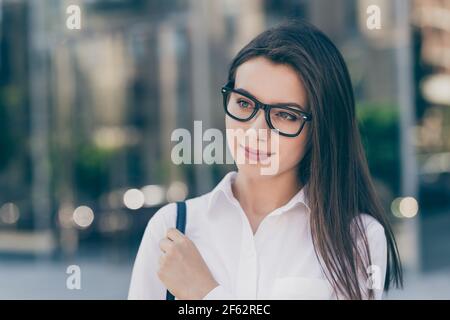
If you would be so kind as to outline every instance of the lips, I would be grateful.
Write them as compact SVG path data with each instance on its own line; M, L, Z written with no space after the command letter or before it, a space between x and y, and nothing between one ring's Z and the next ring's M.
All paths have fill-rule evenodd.
M252 149L247 146L243 147L245 146L240 145L240 147L244 149L246 158L256 160L264 160L268 158L273 155L273 153L269 153L265 151Z

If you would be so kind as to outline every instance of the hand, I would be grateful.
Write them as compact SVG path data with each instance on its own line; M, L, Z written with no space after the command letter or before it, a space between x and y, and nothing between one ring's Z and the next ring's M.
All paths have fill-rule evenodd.
M163 251L159 261L159 268L157 273L159 278L170 292L178 299L192 299L201 300L208 293L218 285L194 243L186 236L178 230L174 228L170 228L167 232L166 237L160 241L160 249Z

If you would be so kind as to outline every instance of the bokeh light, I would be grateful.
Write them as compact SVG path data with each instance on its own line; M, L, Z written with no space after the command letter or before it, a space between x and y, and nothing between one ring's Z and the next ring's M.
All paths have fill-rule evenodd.
M9 202L3 205L0 209L0 221L5 224L9 224L11 225L17 223L20 217L20 212L18 206L13 203Z
M145 200L144 195L142 191L138 189L130 189L125 192L125 193L123 197L123 202L124 204L128 209L135 210L142 208Z
M141 190L144 195L144 200L145 206L149 207L154 206L161 204L165 201L165 190L162 186L156 185L148 185L141 188Z
M86 206L79 206L74 210L73 215L73 220L75 223L77 227L84 229L84 228L88 228L92 223L94 219L94 213L92 209L90 207Z

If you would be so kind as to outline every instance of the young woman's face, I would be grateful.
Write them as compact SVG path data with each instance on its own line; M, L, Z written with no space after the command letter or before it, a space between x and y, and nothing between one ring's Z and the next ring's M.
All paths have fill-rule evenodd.
M261 167L268 167L267 162L276 160L278 169L272 175L278 175L296 168L304 155L310 126L308 121L299 135L294 137L283 136L270 129L265 118L264 110L260 109L255 117L245 123L226 116L227 141L239 171L249 175L255 176L261 174ZM303 110L309 112L309 110L305 110L307 103L307 98L303 83L293 68L287 65L276 64L263 57L258 57L249 60L238 67L236 73L234 89L244 90L263 103L268 104L290 103L304 106ZM271 116L274 121L285 122L288 126L291 119L289 115L282 112L276 112ZM237 95L229 101L243 108L248 108L249 103ZM240 128L245 134L230 137L230 132L237 132ZM234 143L230 142L234 139Z

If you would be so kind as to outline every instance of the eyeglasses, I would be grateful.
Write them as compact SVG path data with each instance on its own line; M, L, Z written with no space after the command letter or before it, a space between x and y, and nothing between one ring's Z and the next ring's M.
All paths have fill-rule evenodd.
M312 115L300 109L301 106L295 106L280 103L275 105L265 104L261 102L247 92L237 89L232 88L228 83L221 90L223 97L224 108L227 115L236 120L244 122L248 121L255 117L259 110L259 109L263 109L265 113L265 118L269 128L275 130L281 135L289 137L294 137L300 134L305 124L312 120Z

